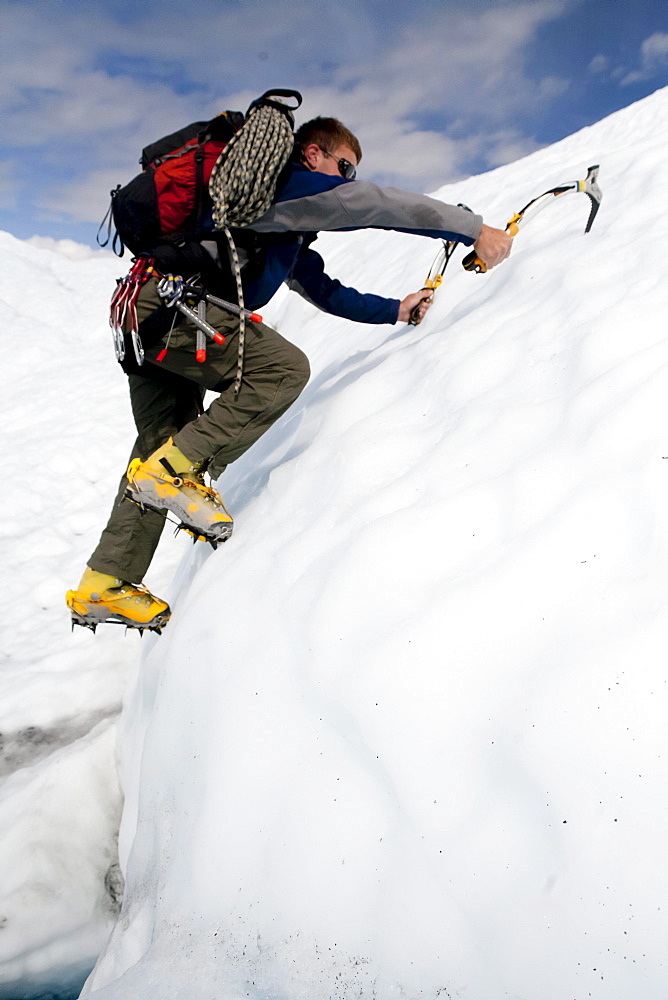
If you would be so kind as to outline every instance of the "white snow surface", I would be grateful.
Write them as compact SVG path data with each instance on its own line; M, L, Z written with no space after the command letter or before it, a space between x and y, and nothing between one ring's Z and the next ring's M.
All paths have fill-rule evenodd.
M600 163L604 202L590 235L582 236L590 205L581 194L560 198L518 235L511 258L488 275L466 274L455 259L422 326L365 327L324 315L285 290L275 297L264 317L309 354L313 379L291 411L218 482L236 521L234 537L217 551L166 537L146 582L173 605L173 620L160 639L109 628L71 634L62 592L75 584L103 524L133 436L124 383L112 357L105 307L123 262L1 238L6 447L2 521L6 586L0 712L5 776L0 785L0 998L12 1000L73 989L102 953L81 994L94 1000L385 1000L665 1000L668 904L667 685L668 441L666 427L668 286L661 254L668 235L668 89L529 157L437 192L445 202L463 201L499 227L531 197ZM438 244L399 234L371 232L320 237L329 272L363 290L401 296L421 285ZM116 835L121 804L115 757L125 798L119 838L126 893L117 919Z

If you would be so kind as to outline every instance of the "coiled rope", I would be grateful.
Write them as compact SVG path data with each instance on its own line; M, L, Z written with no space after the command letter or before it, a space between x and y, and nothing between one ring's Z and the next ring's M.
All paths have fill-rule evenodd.
M251 106L245 123L227 144L213 168L209 183L209 190L213 203L213 217L216 228L224 232L228 242L237 291L240 314L237 368L233 393L238 394L242 383L245 340L245 309L239 257L230 228L248 226L268 210L272 202L278 178L290 157L294 145L292 108L267 99L271 93L297 97L301 104L301 96L293 91L271 91Z

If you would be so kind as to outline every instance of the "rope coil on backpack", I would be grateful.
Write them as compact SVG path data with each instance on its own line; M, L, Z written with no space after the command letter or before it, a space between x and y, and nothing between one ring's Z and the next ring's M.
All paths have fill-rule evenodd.
M251 106L245 123L227 144L215 164L210 177L209 190L213 203L213 217L216 228L224 232L228 241L240 311L238 360L234 388L235 396L239 392L242 380L245 340L245 309L239 257L230 229L248 226L268 210L272 202L278 177L290 158L294 144L292 111L297 109L269 99L271 95L282 96L293 96L298 100L297 107L301 104L301 95L294 91L273 90L268 92Z

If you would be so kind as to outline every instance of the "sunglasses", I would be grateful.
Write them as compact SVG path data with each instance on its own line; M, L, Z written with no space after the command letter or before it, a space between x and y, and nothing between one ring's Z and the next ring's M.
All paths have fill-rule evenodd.
M353 180L356 176L356 166L344 158L339 158L337 164L340 175L347 180ZM328 157L333 158L333 154L323 147L319 147L322 152Z

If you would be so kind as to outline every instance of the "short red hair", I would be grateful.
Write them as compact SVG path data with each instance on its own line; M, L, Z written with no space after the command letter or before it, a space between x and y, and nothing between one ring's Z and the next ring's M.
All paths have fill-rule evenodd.
M303 150L309 145L314 143L332 153L339 146L344 144L349 146L355 154L358 164L362 159L362 150L359 142L355 135L341 122L337 119L328 117L316 117L300 126L295 135L295 143Z

